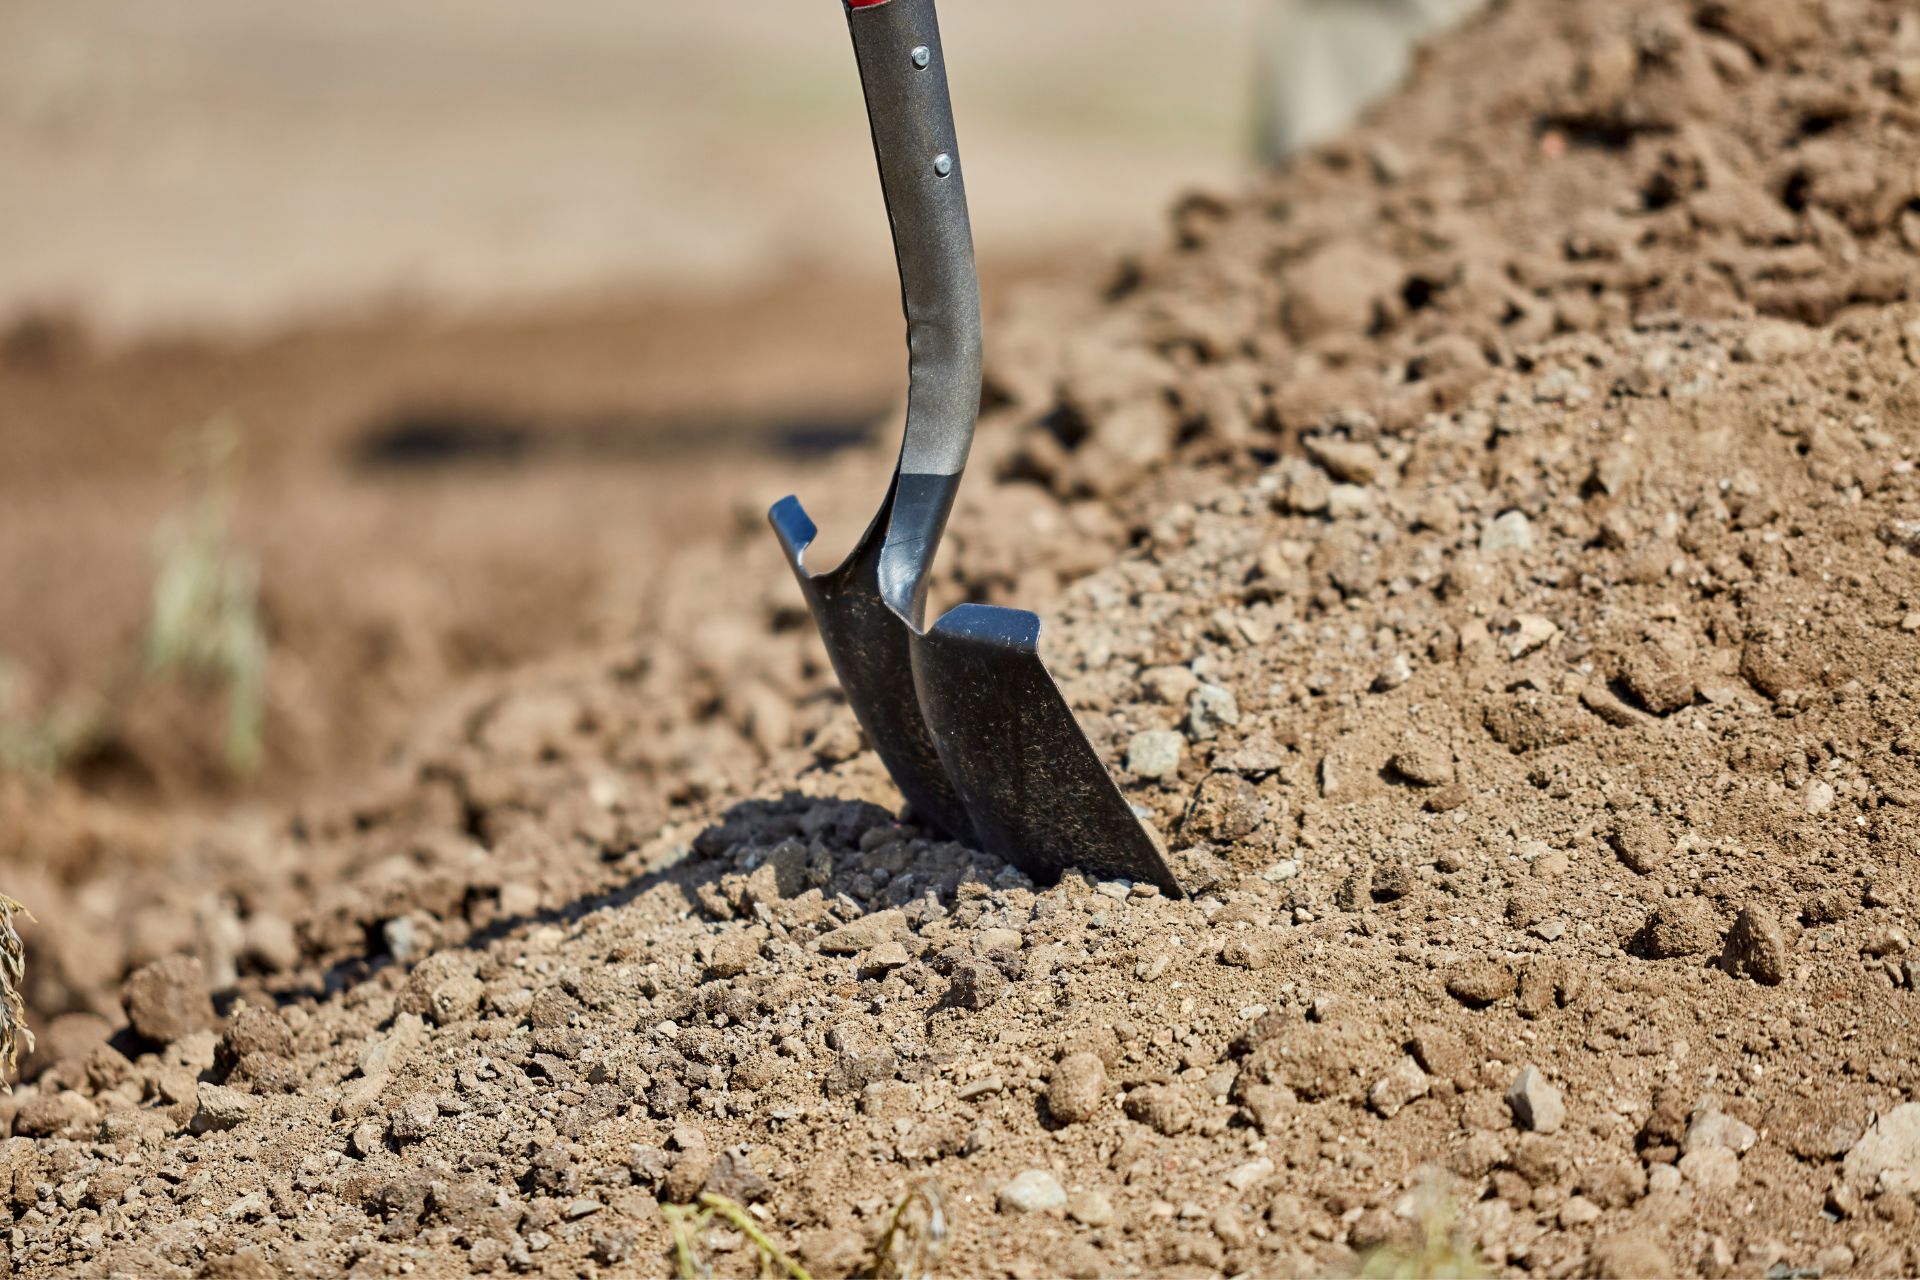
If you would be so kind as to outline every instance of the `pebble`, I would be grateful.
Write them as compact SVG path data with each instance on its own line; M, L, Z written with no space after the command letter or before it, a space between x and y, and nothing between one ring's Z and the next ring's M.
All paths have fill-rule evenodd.
M1788 945L1783 929L1770 913L1756 905L1749 905L1740 911L1727 935L1721 964L1735 977L1747 977L1766 985L1777 985L1788 976L1790 959Z
M1205 741L1217 737L1221 729L1239 724L1240 714L1235 696L1229 689L1216 685L1202 683L1189 697L1186 723L1188 735L1193 741Z
M1000 1093L1005 1087L1002 1077L996 1073L978 1080L972 1081L960 1086L956 1091L956 1097L962 1101L971 1101L976 1098Z
M1516 1075L1506 1094L1506 1100L1516 1123L1522 1129L1540 1133L1558 1132L1566 1119L1566 1108L1559 1090L1547 1080L1535 1066L1527 1065Z
M1459 1076L1472 1066L1472 1059L1463 1040L1456 1033L1436 1024L1422 1024L1413 1029L1410 1039L1410 1048L1417 1062L1429 1073L1450 1078Z
M1844 1168L1848 1178L1863 1185L1878 1185L1888 1191L1910 1195L1920 1193L1920 1103L1910 1102L1894 1107L1879 1117L1844 1157Z
M193 1032L214 1026L217 1020L210 996L204 968L199 958L175 954L155 961L134 972L123 987L122 1002L134 1031L147 1040L167 1045Z
M1683 1154L1715 1147L1728 1149L1738 1154L1746 1152L1756 1143L1758 1135L1753 1128L1736 1118L1718 1110L1706 1109L1698 1112L1694 1115L1680 1143Z
M895 969L902 968L910 963L910 957L904 945L896 940L880 944L868 953L860 963L860 974L865 977L881 977Z
M1033 1169L1022 1172L1000 1188L997 1197L998 1206L1002 1212L1043 1212L1066 1206L1067 1195L1055 1175L1047 1170Z
M974 939L974 949L977 954L984 957L999 953L1018 951L1023 947L1023 937L1018 930L1002 927L993 927L981 931Z
M1455 770L1450 749L1439 741L1424 737L1414 737L1408 739L1389 760L1389 767L1403 779L1418 786L1431 788L1445 786L1455 780Z
M853 955L870 950L884 942L899 940L907 933L907 923L904 915L899 909L888 909L864 916L829 931L820 937L819 946L822 953Z
M1637 702L1648 711L1658 715L1667 715L1693 703L1696 695L1696 684L1687 672L1662 645L1649 641L1638 646L1623 659L1619 672L1620 681Z
M1533 549L1535 537L1531 521L1523 512L1511 509L1490 522L1482 532L1479 543L1480 552L1484 555L1496 555L1511 551L1524 553Z
M1181 734L1168 730L1147 730L1135 734L1130 740L1126 758L1126 769L1140 777L1158 779L1177 774L1187 741Z
M1096 1190L1084 1190L1075 1193L1067 1200L1065 1211L1068 1218L1086 1227L1097 1228L1111 1225L1115 1219L1115 1212L1110 1197Z
M1710 953L1721 941L1720 925L1705 900L1694 897L1668 900L1655 907L1646 920L1642 934L1648 956L1657 959L1669 959Z
M1274 1173L1276 1167L1272 1159L1263 1156L1237 1166L1227 1174L1225 1181L1234 1191L1243 1192L1262 1183Z
M1367 1096L1368 1106L1383 1118L1391 1118L1409 1103L1427 1095L1430 1085L1427 1076L1413 1060L1404 1057L1371 1086Z
M1125 1099L1125 1113L1136 1121L1147 1125L1163 1135L1172 1136L1184 1131L1191 1126L1195 1117L1194 1108L1181 1091L1171 1086L1148 1086L1133 1090Z
M1608 836L1609 843L1623 863L1636 873L1648 875L1665 862L1671 851L1671 844L1663 827L1651 818L1639 814L1621 818Z
M1727 1190L1739 1182L1739 1157L1731 1150L1721 1147L1705 1147L1682 1156L1677 1163L1678 1170L1686 1182L1706 1191Z
M737 977L746 973L759 958L759 943L750 934L735 931L726 934L714 943L707 966L707 973L710 978L722 979Z
M1474 1008L1486 1007L1513 994L1516 981L1511 971L1492 961L1480 961L1463 964L1449 973L1445 982L1447 992L1462 1003Z
M196 1135L234 1128L253 1116L259 1105L255 1098L239 1090L225 1086L203 1083L198 1086L196 1109L189 1126Z
M1548 644L1561 631L1550 618L1536 614L1521 614L1516 617L1506 635L1508 656L1512 659L1518 659Z
M948 995L949 1001L956 1007L977 1011L989 1009L1001 999L1008 985L1007 980L998 967L987 961L974 960L961 963L954 970Z
M1220 957L1222 963L1234 967L1251 970L1261 969L1270 964L1274 957L1271 948L1262 940L1256 937L1236 936L1229 939L1221 948Z
M1409 659L1403 654L1395 654L1378 670L1370 687L1376 692L1389 692L1405 685L1412 679L1413 671Z
M1067 1055L1056 1064L1046 1094L1048 1113L1056 1121L1063 1124L1076 1124L1090 1119L1098 1112L1107 1088L1107 1073L1102 1059L1092 1052L1075 1052Z
M1817 815L1831 808L1836 798L1835 788L1824 779L1812 779L1804 789L1803 798L1807 814Z

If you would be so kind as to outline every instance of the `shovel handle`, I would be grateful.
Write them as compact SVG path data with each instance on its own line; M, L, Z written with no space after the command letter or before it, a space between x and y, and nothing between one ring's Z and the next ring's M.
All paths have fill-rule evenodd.
M906 426L880 565L881 588L890 605L918 627L923 606L925 581L967 459L979 410L982 376L980 303L969 217L934 0L845 0L896 252L911 360Z

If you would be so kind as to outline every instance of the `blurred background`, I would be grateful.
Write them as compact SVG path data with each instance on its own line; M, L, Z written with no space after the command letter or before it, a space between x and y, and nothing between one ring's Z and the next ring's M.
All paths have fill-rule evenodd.
M319 801L366 774L433 704L479 677L586 646L645 642L656 581L689 539L755 525L802 465L883 431L904 378L897 289L847 31L832 0L573 0L559 7L514 0L338 0L303 7L244 0L0 0L0 665L0 888L52 917L112 888L129 865L168 866L204 819L271 802ZM1119 248L1158 241L1173 198L1194 187L1225 191L1343 123L1402 72L1414 36L1465 8L1464 0L954 0L943 14L989 317L1019 290L1110 263ZM56 1008L110 987L107 973L45 995Z
M746 469L859 439L875 427L898 390L900 333L888 246L844 24L828 0L673 5L581 0L557 11L512 0L343 0L315 7L200 0L131 7L108 0L13 0L0 15L0 373L0 768L49 767L122 802L305 788L357 763L448 681L626 624L659 533L729 518ZM1024 282L1082 269L1158 234L1162 208L1183 188L1225 188L1339 124L1401 71L1409 38L1463 6L1461 0L1101 0L1101 4L968 0L944 12L989 311ZM238 682L254 711L203 727L206 687Z

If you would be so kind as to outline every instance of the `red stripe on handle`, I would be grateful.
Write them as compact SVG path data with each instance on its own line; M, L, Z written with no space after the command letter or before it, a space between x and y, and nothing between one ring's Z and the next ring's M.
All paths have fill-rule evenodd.
M865 7L870 7L888 2L888 0L846 0L847 6L855 9Z

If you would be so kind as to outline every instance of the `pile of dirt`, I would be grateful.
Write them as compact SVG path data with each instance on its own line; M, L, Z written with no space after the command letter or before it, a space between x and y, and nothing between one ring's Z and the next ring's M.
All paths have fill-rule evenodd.
M633 644L508 677L424 728L383 790L233 838L248 869L208 875L228 905L195 959L159 958L125 988L126 1027L89 1015L52 1028L46 1069L5 1108L14 1269L141 1274L655 1270L671 1265L662 1204L720 1192L822 1275L859 1266L910 1188L939 1187L954 1274L1298 1273L1350 1267L1375 1250L1474 1250L1502 1271L1603 1274L1919 1273L1920 1077L1915 652L1920 640L1920 308L1897 300L1873 264L1905 261L1905 203L1870 225L1837 213L1840 172L1898 183L1891 158L1920 154L1904 101L1920 30L1892 4L1604 4L1504 5L1434 48L1412 86L1358 133L1243 201L1187 202L1171 249L1095 289L1029 297L1002 328L980 478L961 503L940 587L949 596L1051 602L1047 654L1096 743L1169 845L1191 898L1071 876L1053 887L915 828L836 697L806 617L763 527L685 547L663 576L657 624ZM751 1237L722 1222L697 1242L725 1274L757 1269ZM859 456L801 491L876 493L884 460ZM1672 199L1646 180L1672 154Z
M1038 478L1062 495L1118 493L1137 483L1183 442L1189 456L1252 447L1319 426L1330 411L1366 410L1391 434L1461 402L1473 384L1552 334L1603 331L1668 317L1776 316L1818 325L1850 307L1911 299L1920 277L1920 179L1913 140L1920 131L1920 17L1886 0L1781 0L1536 4L1514 0L1430 47L1409 84L1345 137L1302 158L1249 200L1193 195L1175 209L1173 243L1075 291L1054 289L998 326L988 390L1012 410L1019 429L997 460L1003 473Z

